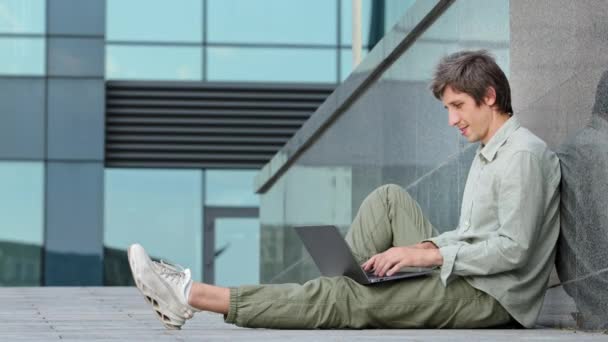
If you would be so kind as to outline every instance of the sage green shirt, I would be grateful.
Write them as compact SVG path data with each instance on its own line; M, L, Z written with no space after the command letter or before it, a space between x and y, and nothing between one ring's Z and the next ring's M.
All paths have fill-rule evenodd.
M428 240L437 245L444 260L441 270L441 278L445 286L455 277L462 276L472 286L492 296L519 322L526 327L533 327L540 311L549 277L553 267L559 230L559 196L560 170L558 158L550 151L542 140L520 125L516 117L512 115L485 146L480 146L472 163L464 191L458 228Z

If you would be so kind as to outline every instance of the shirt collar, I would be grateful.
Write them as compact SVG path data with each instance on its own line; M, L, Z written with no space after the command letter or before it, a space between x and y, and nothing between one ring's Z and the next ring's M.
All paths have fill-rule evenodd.
M514 132L520 127L520 123L514 115L504 123L485 146L480 146L478 149L478 153L482 155L489 162L493 161L499 148L503 145L513 132Z

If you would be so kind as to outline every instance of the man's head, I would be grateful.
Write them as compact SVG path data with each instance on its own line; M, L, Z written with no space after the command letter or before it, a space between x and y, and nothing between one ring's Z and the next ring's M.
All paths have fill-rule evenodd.
M449 124L458 127L463 135L471 142L480 141L485 144L512 113L509 83L505 75L489 53L483 51L467 51L455 53L442 59L436 68L431 87L432 91L436 98L442 101L449 114Z

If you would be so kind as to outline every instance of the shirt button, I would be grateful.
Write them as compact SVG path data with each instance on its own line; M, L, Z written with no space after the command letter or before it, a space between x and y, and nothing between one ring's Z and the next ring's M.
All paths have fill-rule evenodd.
M470 222L468 221L465 222L465 227L468 228L470 227Z

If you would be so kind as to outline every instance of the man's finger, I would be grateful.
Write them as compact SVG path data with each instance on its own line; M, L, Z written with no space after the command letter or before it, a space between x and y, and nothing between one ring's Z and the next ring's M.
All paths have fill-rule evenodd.
M366 262L362 264L362 267L366 272L370 266L370 261L366 261Z
M378 276L379 274L380 276L380 272L383 267L384 263L384 261L382 258L378 258L375 262L373 270L374 270L374 274Z
M392 268L395 263L393 262L388 262L385 266L383 270L383 275L386 275L388 271Z
M388 270L392 267L394 263L390 261L386 261L382 266L379 273L380 276L384 276Z
M394 266L387 272L387 276L391 276L400 270L402 267L401 263L399 263Z
M377 255L374 255L363 264L363 269L367 271L373 266Z

